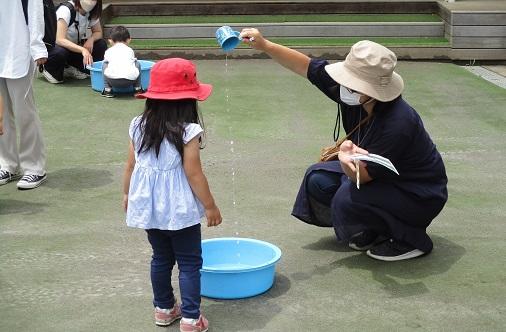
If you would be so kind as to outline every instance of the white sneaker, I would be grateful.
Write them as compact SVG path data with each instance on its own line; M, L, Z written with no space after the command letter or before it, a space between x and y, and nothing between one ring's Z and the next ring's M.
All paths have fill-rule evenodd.
M58 84L63 83L63 80L60 81L54 78L49 72L44 69L43 68L42 74L46 80L50 83L54 84Z
M69 67L65 67L64 72L64 77L69 78L71 78L79 80L83 80L88 78L88 76L87 74L82 72L76 68L72 66L67 66Z
M17 183L17 188L21 190L33 189L36 188L46 181L47 177L46 174L42 175L42 176L31 174L29 175L24 175Z

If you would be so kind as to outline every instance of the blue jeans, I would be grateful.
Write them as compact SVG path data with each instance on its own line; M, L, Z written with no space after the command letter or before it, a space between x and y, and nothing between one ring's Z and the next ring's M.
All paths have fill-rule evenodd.
M179 284L181 296L181 309L183 317L188 318L198 319L200 315L200 304L201 300L200 291L200 270L202 266L201 231L201 226L198 224L190 227L175 231L170 231L153 229L147 230L148 238L153 250L151 265L151 280L154 297L153 304L163 309L173 308L175 300L171 283L171 278L173 266L177 261L179 270Z

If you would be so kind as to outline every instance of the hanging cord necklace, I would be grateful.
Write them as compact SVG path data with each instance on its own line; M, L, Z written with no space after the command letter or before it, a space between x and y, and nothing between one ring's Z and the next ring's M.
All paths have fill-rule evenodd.
M373 117L372 116L372 113L368 114L368 116L363 120L369 120L372 117L372 121L371 121L366 130L363 137L360 137L361 133L361 124L362 124L361 120L361 116L362 112L360 112L359 118L359 122L357 136L357 146L361 147L360 146L361 142L364 142L364 140L370 131L372 127L375 120L375 117ZM367 123L367 121L364 121L364 123Z
M336 125L334 129L334 136L335 144L331 146L323 148L321 152L319 160L322 161L336 160L338 158L338 154L340 149L340 146L344 141L349 139L356 131L360 129L360 127L369 121L373 115L372 111L363 119L359 120L359 123L345 136L338 140L335 133L338 127L340 118L340 108L338 103L338 115L336 118ZM372 121L371 124L366 132L366 133L362 139L363 140L368 133L372 125ZM339 135L339 130L337 130L337 135Z
M340 134L340 120L341 110L340 105L341 104L337 103L337 112L335 124L334 130L333 134L334 142L337 142ZM336 133L336 129L337 131L337 136Z

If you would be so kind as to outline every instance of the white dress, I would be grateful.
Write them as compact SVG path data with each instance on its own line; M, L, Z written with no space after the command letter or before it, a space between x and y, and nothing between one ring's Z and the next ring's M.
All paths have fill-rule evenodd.
M198 224L204 215L204 207L194 194L189 184L183 168L181 157L175 147L165 139L161 142L158 159L153 149L137 154L142 138L138 126L141 116L132 119L129 130L129 134L134 146L136 163L130 181L126 222L128 226L143 229L178 230ZM185 126L184 145L192 139L201 135L203 130L199 124L191 123Z

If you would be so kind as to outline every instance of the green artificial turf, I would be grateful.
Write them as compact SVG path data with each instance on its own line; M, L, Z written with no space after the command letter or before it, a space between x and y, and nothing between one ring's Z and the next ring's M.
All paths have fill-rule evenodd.
M359 41L365 39L375 41L388 47L403 46L417 46L438 47L449 46L449 42L446 38L440 37L353 37L335 38L314 37L310 38L270 38L271 41L290 47L310 47L333 46L350 46ZM134 49L153 49L176 48L186 47L191 48L216 47L216 40L213 38L205 39L144 39L132 40L131 44ZM245 48L250 47L245 44L237 46L240 48Z
M296 22L441 22L441 18L434 14L333 14L328 15L229 15L199 16L122 16L112 18L108 24L114 25L125 24L123 25L134 24L194 24L217 23L273 23Z

